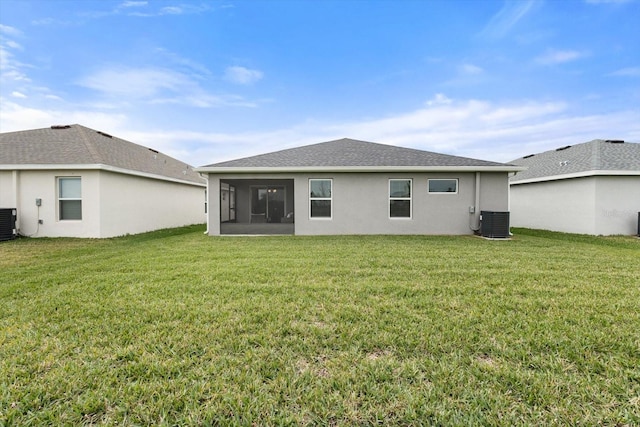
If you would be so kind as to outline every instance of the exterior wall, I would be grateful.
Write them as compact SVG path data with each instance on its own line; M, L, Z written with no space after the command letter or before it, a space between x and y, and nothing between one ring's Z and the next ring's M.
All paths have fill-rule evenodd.
M44 171L13 171L0 173L0 200L4 204L15 200L17 205L5 207L17 207L18 219L17 229L21 235L37 237L74 237L95 238L108 237L196 223L204 223L204 188L200 187L167 182L95 170L48 170ZM82 177L82 220L60 221L57 200L57 177L74 177ZM42 200L41 206L36 206L36 197ZM38 220L42 220L42 224L38 224Z
M595 223L595 234L600 235L635 235L638 231L638 212L640 212L640 176L600 176L596 178L596 202L594 211Z
M239 175L209 175L209 187L211 207L209 211L209 235L216 235L220 233L219 192L219 182L237 179L294 179L295 235L373 234L473 234L472 227L477 228L477 217L482 210L508 211L508 173L480 173L480 205L475 206L476 173L329 173L278 175L263 174L247 176ZM309 219L309 179L328 178L333 179L333 219ZM413 180L412 215L410 219L389 219L389 179L409 178ZM458 193L428 194L428 178L459 178ZM468 211L472 205L475 209L475 214ZM240 208L240 194L238 194L238 208Z
M511 185L511 225L515 227L523 227L573 233L581 233L594 234L594 221L593 208L595 200L595 178L582 178L580 179L562 180L516 185Z
M15 171L15 184L17 204L17 226L19 234L34 237L100 237L99 208L99 172L84 170L49 170L45 171ZM81 190L82 194L82 221L59 221L59 216L57 198L57 177L78 177L82 178ZM1 183L0 192L5 193L4 178ZM41 206L36 206L36 197L42 200ZM37 223L42 219L42 224Z
M135 234L159 229L177 227L187 225L204 223L206 219L204 210L205 198L205 187L189 185L135 176L101 171L100 176L100 237L109 237L127 234Z
M564 232L597 235L631 235L637 233L638 212L640 212L640 176L594 176L543 182L511 185L511 224L516 227L524 227Z
M0 208L16 208L17 206L16 194L14 186L14 182L13 171L0 171Z

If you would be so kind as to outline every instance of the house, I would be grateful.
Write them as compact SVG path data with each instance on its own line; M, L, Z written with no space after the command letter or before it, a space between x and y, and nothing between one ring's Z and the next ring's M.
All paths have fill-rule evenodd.
M513 164L529 167L525 170L510 178L511 198L511 222L513 226L595 235L631 235L637 233L640 208L640 144L614 140L599 140L563 147L514 160Z
M5 133L0 134L0 208L17 209L17 230L21 235L39 237L79 237L102 238L205 222L205 197L206 185L204 179L188 165L159 152L80 125L66 125L47 128Z
M285 234L308 235L364 234L471 234L478 230L480 211L508 211L508 174L523 169L516 166L350 139L341 139L198 167L196 171L207 175L209 200L208 231L209 235L232 234Z

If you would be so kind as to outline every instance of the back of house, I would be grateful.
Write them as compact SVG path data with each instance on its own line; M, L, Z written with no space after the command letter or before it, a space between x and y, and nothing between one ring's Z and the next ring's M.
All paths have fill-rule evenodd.
M517 166L371 142L344 138L311 145L289 148L274 152L202 166L195 170L207 175L209 200L208 229L210 235L229 234L285 234L308 235L362 234L472 234L480 231L481 212L508 212L508 173L523 169ZM508 221L502 228L504 237L508 236Z
M616 140L599 140L563 147L537 154L528 155L510 162L517 165L526 166L527 170L518 173L510 179L511 209L512 226L595 235L629 235L640 234L640 144Z
M155 150L77 124L5 133L0 134L0 208L16 211L15 228L20 235L38 237L80 237L103 238L205 222L205 181L188 165Z

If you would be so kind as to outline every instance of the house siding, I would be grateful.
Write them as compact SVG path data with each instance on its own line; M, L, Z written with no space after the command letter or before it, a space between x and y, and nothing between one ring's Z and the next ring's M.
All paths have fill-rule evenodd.
M14 185L13 171L0 171L0 208L17 208L16 195Z
M295 235L372 234L473 234L472 227L477 227L477 217L482 210L508 211L508 174L504 172L495 172L480 173L480 206L475 205L476 173L460 172L442 173L316 173L229 175L209 174L210 209L208 218L210 235L220 235L220 180L227 181L238 179L292 179L294 183ZM327 178L333 180L333 215L331 219L309 219L309 179ZM389 179L412 179L412 217L408 219L389 219ZM459 180L458 194L428 194L428 178L455 178ZM469 213L469 206L475 206L475 212Z
M595 178L586 178L578 180L564 180L511 186L511 226L575 233L588 233L593 234L594 226L593 208L595 200Z
M594 211L595 227L595 234L600 235L632 235L638 233L638 212L640 212L640 176L601 176L596 178L596 203Z
M34 170L4 171L0 172L0 207L18 208L17 227L21 235L37 237L68 237L99 238L138 233L150 230L204 222L204 187L162 181L96 170L70 170L63 169L42 171ZM82 177L82 220L74 221L59 221L57 201L57 177L75 177ZM36 198L42 199L41 207L36 206ZM38 224L38 220L42 220L43 224Z
M15 206L7 206L17 208L17 224L18 232L22 235L37 237L100 237L99 228L99 200L98 171L82 170L51 170L43 171L22 170L7 172L13 177L9 180L5 179L0 180L0 191L3 195L11 193ZM58 221L57 192L57 177L82 177L81 189L82 193L82 221ZM36 206L35 199L41 199L41 206ZM38 220L42 220L42 224L38 224Z
M127 234L136 234L159 229L176 227L194 224L201 224L206 221L205 208L205 188L203 187L122 174L100 171L100 223L101 237L109 237Z
M523 227L573 233L597 235L629 235L637 233L637 220L640 209L640 176L591 176L586 177L511 185L511 222L513 227Z

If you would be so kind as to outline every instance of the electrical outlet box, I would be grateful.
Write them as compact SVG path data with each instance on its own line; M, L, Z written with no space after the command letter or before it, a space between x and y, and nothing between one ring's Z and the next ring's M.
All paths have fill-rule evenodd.
M475 206L469 206L469 213L471 214L475 213Z
M42 199L40 198L36 198L35 200L36 206L41 206L42 204Z

